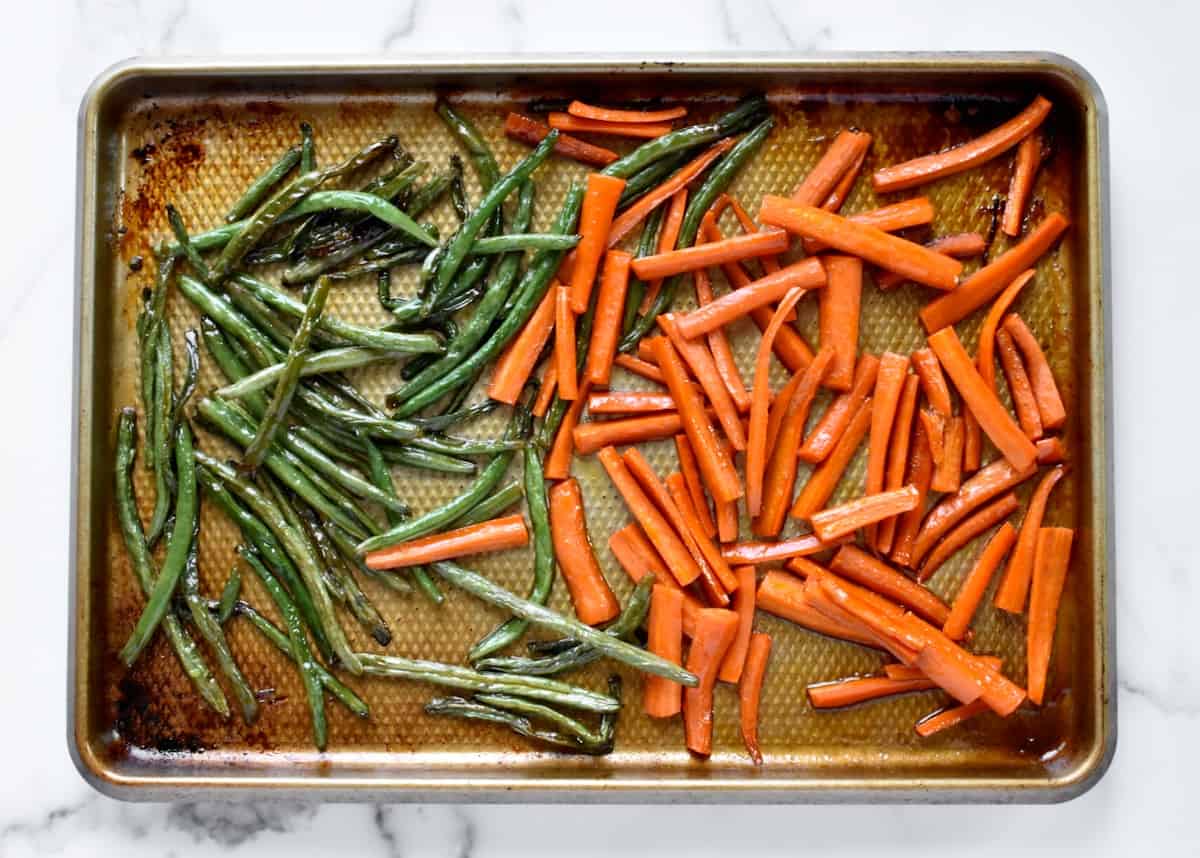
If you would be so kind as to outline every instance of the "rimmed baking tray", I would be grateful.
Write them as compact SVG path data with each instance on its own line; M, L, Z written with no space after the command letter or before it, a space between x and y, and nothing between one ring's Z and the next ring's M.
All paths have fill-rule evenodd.
M812 57L728 56L665 60L561 57L512 59L131 61L104 72L84 98L80 114L69 745L81 774L102 792L127 799L162 799L186 793L277 795L299 793L333 799L661 802L844 801L1055 801L1077 796L1104 774L1115 744L1112 513L1107 344L1107 181L1104 102L1094 80L1070 60L1047 54L874 54ZM757 622L777 639L763 705L764 767L750 766L739 745L734 695L718 693L715 754L703 763L683 751L679 726L641 717L636 678L626 675L627 701L615 753L600 760L541 753L497 730L424 716L429 687L376 680L355 683L373 707L367 722L331 706L330 748L321 755L310 747L306 710L293 672L238 622L231 628L232 643L252 681L272 691L256 725L219 721L199 704L161 640L128 672L114 658L140 607L112 512L112 445L116 410L137 400L133 326L140 291L150 283L149 243L164 234L163 203L174 201L198 229L216 223L243 185L293 138L300 118L316 125L321 158L335 158L382 133L395 132L416 155L440 162L454 147L429 108L438 93L457 99L495 141L503 164L521 151L498 133L511 105L580 94L607 102L660 94L688 97L699 117L755 89L769 94L779 124L761 155L734 187L754 210L761 193L791 189L841 126L861 126L876 135L868 169L967 139L1041 91L1056 105L1048 126L1054 153L1040 172L1034 209L1067 210L1074 223L1065 241L1040 265L1038 282L1019 307L1046 345L1069 402L1070 473L1058 491L1050 520L1078 530L1054 659L1049 704L1004 722L986 715L968 728L920 741L911 723L936 704L928 694L818 714L804 700L804 684L876 667L877 657L763 615ZM396 633L390 652L456 661L497 615L458 592L441 608L372 591ZM1007 159L929 187L941 230L988 229L991 201L1007 188ZM908 287L885 301L865 290L863 348L910 350L921 340L914 313L926 296ZM602 563L621 596L629 586L604 545L626 514L592 462L575 465L587 495L589 521ZM215 593L229 568L236 534L216 512L205 511L202 561L205 587ZM1007 670L1024 677L1021 621L987 611L977 630L979 645L1004 656ZM456 491L459 483L403 471L400 490L420 509ZM539 223L547 221L576 165L555 160L539 177ZM340 292L333 311L362 321L379 317L366 283ZM529 573L525 555L509 553L477 565L517 589ZM969 559L961 557L934 580L936 591L953 593ZM170 311L176 335L196 319L184 301L173 298ZM845 208L851 212L876 204L862 181ZM386 370L357 379L374 395L389 388ZM596 665L579 680L597 684L611 665ZM748 358L754 337L734 337L741 360ZM670 461L666 447L649 450L657 465ZM201 390L219 382L206 363ZM978 319L960 326L972 346ZM856 492L860 462L842 490ZM140 464L138 488L151 496ZM251 581L247 597L263 602Z

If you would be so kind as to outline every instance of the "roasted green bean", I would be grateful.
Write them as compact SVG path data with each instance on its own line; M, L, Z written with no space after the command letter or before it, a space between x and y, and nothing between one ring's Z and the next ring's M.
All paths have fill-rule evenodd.
M294 146L286 150L279 159L252 183L229 211L225 218L227 223L232 223L241 219L254 210L270 191L300 162L301 173L311 172L313 168L311 161L311 144L312 138L311 127L306 123L301 123L301 130L304 141L301 147ZM309 161L306 165L302 160L302 153L305 149L310 155Z

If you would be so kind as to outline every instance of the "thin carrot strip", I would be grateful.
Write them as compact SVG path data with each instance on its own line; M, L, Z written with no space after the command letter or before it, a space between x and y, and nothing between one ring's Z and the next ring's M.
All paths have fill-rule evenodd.
M847 220L855 223L874 227L885 232L895 232L915 226L925 225L933 222L934 212L931 202L925 197L916 197L911 199L881 207L869 211L847 216ZM803 245L806 252L811 254L826 250L827 246L818 240L805 239ZM836 214L835 210L822 206L824 210Z
M809 519L816 534L825 541L831 541L861 528L913 509L916 504L918 493L914 486L907 486L896 490L866 495L836 507L826 509L812 515Z
M608 386L612 367L620 337L632 255L621 250L609 250L605 256L595 310L592 336L583 373L583 377L595 385Z
M738 409L731 396L707 346L703 341L686 339L679 333L674 314L666 313L658 317L658 323L703 389L713 407L724 434L738 451L745 449L747 441L741 422Z
M917 282L944 290L954 290L962 266L961 262L912 242L875 228L811 206L801 206L781 197L766 195L759 215L765 223L783 228L792 233L822 241L830 247L900 273Z
M933 352L928 347L911 352L912 363L926 398L933 409L947 418L953 413L949 389L942 371L941 366Z
M962 473L972 473L980 467L982 460L982 433L978 423L969 409L964 409L963 420L963 438Z
M804 376L805 371L794 373L778 392L770 397L768 417L766 446L768 450L774 450L786 414L794 394Z
M1049 215L1019 243L990 263L967 277L953 292L940 296L923 307L919 314L922 323L927 331L932 332L960 321L993 299L1020 273L1034 266L1038 259L1045 254L1069 226L1068 218L1056 212Z
M364 561L370 569L383 570L426 564L473 554L505 550L527 545L529 536L523 517L519 514L513 514L461 528L416 539L365 554Z
M717 522L718 540L723 544L735 541L739 534L739 524L737 502L733 501L726 502L714 501Z
M903 615L904 609L870 591L853 584L828 572L819 566L799 559L789 562L788 568L805 578L804 595L807 604L819 614L842 628L853 631L868 646L892 653L897 658L909 662L915 661L917 653L903 644L880 633L830 597L820 582L828 577L843 589L856 595L885 615Z
M665 122L687 116L687 108L683 106L654 110L636 110L609 108L590 104L574 99L567 107L567 113L573 116L605 122L651 123Z
M640 391L603 391L590 393L587 399L587 411L593 415L661 413L674 410L675 404L670 394Z
M833 493L866 434L872 421L873 402L869 397L858 408L828 457L814 469L796 499L790 511L792 517L805 519L822 509Z
M861 154L866 152L871 142L871 136L866 133L848 130L842 130L801 184L793 191L792 200L807 205L819 205L826 199L836 186L838 181L851 169Z
M989 710L987 704L981 700L977 700L971 703L960 705L936 711L918 721L915 727L916 732L922 737L926 738L944 730L958 725Z
M908 607L931 622L941 625L949 617L950 609L942 600L925 587L873 556L853 545L847 545L840 547L830 564L831 570L847 579L892 601Z
M682 663L682 638L683 593L679 590L659 584L653 587L647 625L647 651L678 665ZM682 711L682 686L664 677L653 675L646 675L643 688L643 712L652 717L663 718L677 716Z
M934 411L922 409L920 413L920 421L924 429L930 448L931 457L935 465L940 465L944 457L945 437L947 421L949 419Z
M748 651L741 679L739 683L739 712L742 737L748 753L755 765L761 765L763 760L758 737L758 722L762 687L772 643L771 637L764 633L753 633L750 638Z
M1014 237L1020 234L1023 217L1031 196L1041 156L1042 141L1040 133L1036 130L1022 139L1018 146L1004 212L1001 222L1001 229L1007 235Z
M580 396L570 404L565 414L545 463L545 475L547 479L554 480L565 479L569 474L571 462L576 451L576 433L588 392L586 382Z
M967 259L982 255L987 247L987 240L979 233L960 233L940 237L927 242L923 245L933 251L958 259ZM907 281L904 275L883 268L875 272L874 280L879 290L888 291L897 287Z
M988 542L963 582L955 598L949 614L943 624L943 633L956 642L965 636L971 621L997 568L1016 540L1017 534L1011 523L1005 521Z
M518 336L504 352L497 362L487 391L489 398L510 405L515 404L555 326L557 283L554 282Z
M589 455L604 447L622 444L633 444L668 438L681 431L684 422L676 411L659 414L587 423L574 427L574 449L580 455ZM582 407L584 399L575 401Z
M685 433L674 435L674 441L681 472L694 509L701 524L702 530L709 539L717 538L717 529L704 490L694 453Z
M980 328L977 353L977 362L980 375L991 388L995 389L996 384L995 371L995 338L1002 319L1024 286L1030 282L1036 273L1034 269L1028 269L1021 273L1003 290L990 307Z
M899 680L882 677L853 677L845 679L808 685L806 692L811 705L816 709L839 708L894 695L931 690L938 687L933 681L926 678Z
M806 534L781 541L743 542L723 546L721 550L724 557L730 564L747 565L774 563L794 558L812 555L831 549L836 543L825 542L813 534Z
M996 334L996 341L1001 363L1007 382L1019 424L1027 437L1035 442L1044 434L1037 403L1031 383L1020 354L1007 330L1003 329Z
M1074 533L1070 528L1041 528L1038 536L1027 634L1028 688L1030 700L1039 706L1043 703L1050 658L1052 652L1058 609L1068 569Z
M957 416L945 419L941 457L935 459L935 468L930 485L931 490L946 493L956 492L961 484L965 438L965 419Z
M1066 472L1062 466L1049 470L1042 478L1030 498L1015 548L994 597L994 604L997 608L1013 613L1021 613L1024 609L1034 571L1036 543L1051 492Z
M923 425L918 422L915 426L910 448L909 462L905 478L906 484L914 485L918 491L918 503L914 508L899 518L891 559L896 563L903 566L910 566L913 546L925 512L925 504L933 473L933 459Z
M787 234L783 230L774 229L747 235L743 235L639 258L633 262L633 272L642 279L662 278L728 262L783 252L788 249L789 241Z
M701 553L706 564L715 574L721 585L720 591L736 593L742 583L722 555L721 551L704 532L682 476L677 471L667 477L667 489L673 502L680 512L685 536L691 539ZM729 600L721 599L721 607Z
M738 583L733 599L732 609L738 618L738 628L733 641L730 645L722 662L718 675L720 681L737 684L741 679L747 658L753 626L755 607L755 570L753 566L743 566L734 570Z
M803 371L813 359L814 352L799 333L789 325L780 329L775 338L773 348L775 355L790 372L795 373ZM769 306L751 310L750 317L760 331L766 331L774 310Z
M656 208L666 200L675 196L719 157L731 148L734 142L733 138L727 138L718 142L687 164L682 167L664 182L646 193L614 220L608 236L608 246L613 246L626 236Z
M835 355L826 383L833 390L846 391L852 387L857 359L862 288L862 261L854 257L830 254L821 259L826 273L826 287L818 293L819 342L822 348L833 347Z
M568 132L604 134L652 139L663 136L673 130L670 122L645 123L639 122L606 122L574 116L565 112L551 111L546 119L551 128Z
M739 412L745 413L749 410L751 402L750 396L743 382L727 337L723 330L718 329L710 332L706 335L707 344L717 370ZM709 276L706 270L702 269L695 272L693 276L694 288L699 306L705 306L712 303L714 299ZM680 317L675 317L677 329Z
M920 380L914 375L906 378L897 407L893 426L889 439L884 484L883 489L893 490L905 485L904 479L907 466L909 445L912 438L913 425ZM877 529L876 550L885 555L891 551L895 534L900 518L896 517L881 522ZM918 505L923 502L924 492L918 489Z
M873 397L874 401L864 493L870 495L880 493L884 487L886 457L897 410L909 367L909 357L891 352L886 352L881 357ZM870 526L865 533L868 544L874 545L878 529Z
M554 359L546 362L537 396L531 412L534 417L544 417L554 399L557 388L557 363Z
M952 556L974 539L1004 520L1018 509L1019 504L1012 492L1002 496L965 519L949 532L939 544L929 553L928 558L918 573L918 581L925 581Z
M657 366L638 357L626 354L618 354L614 359L614 365L619 366L626 370L649 380L664 384L664 378Z
M560 286L555 289L555 343L554 352L557 368L556 375L560 398L567 401L573 401L579 396L579 382L576 375L576 364L577 356L575 315L571 308L571 291L569 287Z
M701 612L687 659L687 669L699 679L698 686L686 688L684 694L684 710L685 738L688 749L700 755L708 756L712 749L713 709L713 691L722 660L732 642L738 627L737 617L731 610L707 609Z
M549 492L550 523L555 556L567 586L577 618L586 625L595 625L613 619L620 611L620 605L609 586L597 561L587 532L582 496L577 481L572 478L557 483Z
M554 146L554 152L586 164L603 167L617 160L620 156L611 150L591 144L561 132ZM505 121L504 131L507 136L533 146L541 142L552 129L548 126L530 118L516 113L509 113Z
M851 389L833 400L800 448L798 455L801 460L814 464L823 461L835 447L861 405L871 394L875 386L880 361L873 355L865 354L860 357L856 366Z
M735 215L743 232L748 233L760 231L761 227L752 219L737 199L727 195L721 195L727 197L731 209ZM770 274L780 269L780 264L776 256L764 256L759 260L765 273Z
M1023 355L1043 425L1048 430L1059 429L1066 421L1066 412L1058 388L1046 357L1036 339L1019 315L1012 313L1005 318L1003 326L1021 351Z
M664 253L675 248L682 225L682 221L686 211L688 196L687 187L682 187L671 196L667 211L661 226L656 247L657 253ZM654 304L664 282L662 278L656 278L647 283L638 311L641 315L649 312Z
M718 216L731 202L732 198L727 194L721 194L714 202L702 218L699 230L704 242L720 242L726 239L717 221ZM747 272L740 262L727 262L720 266L732 290L739 290L751 284L754 280ZM764 330L774 307L751 310L751 315L762 330ZM776 255L766 255L758 259L768 275L780 269ZM759 314L766 314L766 318L759 321ZM787 321L792 321L795 317L793 312Z
M620 197L626 184L624 180L599 173L590 173L588 177L578 225L580 240L575 249L575 260L570 283L571 291L571 308L578 315L583 314L587 309L598 267L607 245L607 238Z
M864 632L858 624L851 625L828 617L813 606L807 597L805 585L799 578L777 570L769 570L760 583L756 597L756 605L766 612L802 626L818 633L875 648L881 647L875 635Z
M1066 452L1061 438L1057 436L1041 438L1035 445L1037 452L1037 460L1040 465L1063 463L1066 459Z
M868 151L865 147L855 160L842 176L821 205L826 211L838 212L849 196L860 174Z
M1051 108L1051 103L1040 95L1019 114L986 134L948 150L914 159L877 170L871 178L875 193L887 193L917 186L972 168L986 162L1010 149L1035 130L1045 119Z
M637 522L632 522L610 536L609 547L621 566L636 584L647 574L652 574L657 583L677 589L680 587L666 567L664 562ZM696 616L705 606L690 592L683 591L683 634L690 639L694 634Z
M728 292L710 303L703 304L695 310L677 317L680 334L690 339L715 331L746 315L780 300L793 288L812 289L824 286L828 280L826 271L817 259L805 259L782 268L776 272Z

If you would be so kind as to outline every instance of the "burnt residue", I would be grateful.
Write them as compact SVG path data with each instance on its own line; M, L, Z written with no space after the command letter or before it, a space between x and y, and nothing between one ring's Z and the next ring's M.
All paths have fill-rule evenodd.
M206 746L196 733L189 731L174 731L158 712L159 698L143 683L129 676L119 679L114 730L124 744L163 753L202 753Z
M135 148L130 153L132 158L140 164L145 165L149 163L153 158L157 150L157 146L152 143L148 143Z
M203 138L208 119L201 117L192 119L175 119L153 123L143 137L143 142L131 150L130 157L139 165L121 197L119 239L120 255L129 260L149 253L154 233L162 227L165 205L194 184L197 170L206 159L206 150Z

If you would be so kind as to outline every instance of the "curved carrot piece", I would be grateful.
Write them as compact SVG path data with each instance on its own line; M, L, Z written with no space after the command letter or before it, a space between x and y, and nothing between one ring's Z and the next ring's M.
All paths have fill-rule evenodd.
M546 119L551 128L569 132L584 133L606 134L651 139L663 136L673 130L670 122L645 123L641 122L610 122L578 117L566 112L551 111Z
M913 367L920 382L922 390L931 407L937 412L946 417L951 416L953 410L949 390L942 371L941 366L933 352L928 347L912 352L911 357Z
M871 394L875 386L880 361L873 355L865 354L860 357L856 366L851 390L841 394L830 403L820 420L805 440L798 453L800 459L813 464L823 461L834 448L861 405Z
M739 412L748 412L751 403L750 396L743 382L727 337L723 330L717 329L706 334L706 340L716 368ZM706 306L714 301L709 275L705 269L694 272L693 280L698 306ZM681 318L675 317L676 327Z
M804 371L793 374L777 393L770 396L768 415L766 446L768 450L774 450L784 418L789 407L793 396L804 376Z
M798 203L815 206L823 203L834 189L841 178L850 170L861 155L865 154L871 143L871 136L863 132L842 130L801 184L794 190L791 198Z
M608 236L608 246L613 246L626 236L658 206L668 199L678 196L680 191L685 191L682 199L686 200L686 186L733 145L733 138L727 138L718 142L687 164L682 167L664 182L646 193L614 220Z
M1019 315L1012 313L1005 318L1003 325L1023 354L1042 422L1046 429L1053 430L1061 428L1066 419L1066 412L1049 364L1038 342Z
M1030 700L1037 705L1042 705L1057 619L1058 608L1068 569L1074 531L1069 528L1041 528L1038 536L1027 634L1028 688Z
M633 271L639 277L646 280L690 272L702 268L785 251L790 243L787 233L777 228L748 235L742 235L639 258L633 262Z
M571 308L571 289L560 285L556 288L555 309L555 344L554 351L557 368L556 373L559 398L569 402L578 398L579 386L576 374L577 349L575 315Z
M1041 419L1033 389L1020 354L1007 330L1003 329L996 334L996 342L1002 366L1008 385L1019 424L1026 435L1032 441L1038 440L1043 434Z
M1041 438L1036 444L1038 464L1044 465L1049 464L1058 464L1066 461L1066 452L1061 438L1057 436Z
M868 149L864 148L839 180L821 205L826 211L838 212L849 196L864 164Z
M570 282L571 292L571 308L575 314L580 315L586 312L600 259L608 245L607 240L619 200L626 184L624 180L598 173L589 173L578 226L580 239L574 250L575 258Z
M596 385L605 386L609 384L613 362L621 332L632 255L621 250L609 250L605 257L600 280L600 291L597 297L592 336L582 377Z
M1068 218L1056 212L1049 215L1019 243L988 264L967 277L953 292L940 296L921 309L919 316L926 330L932 332L957 323L994 298L1020 273L1034 266L1038 259L1047 252L1069 226Z
M1019 503L1011 492L992 502L964 520L948 533L944 538L932 551L918 573L918 581L925 581L947 560L960 550L968 543L1008 517L1018 509Z
M555 360L547 361L540 384L537 397L531 410L532 415L536 417L544 417L554 399L557 388L557 364Z
M831 541L888 518L915 509L918 494L915 486L906 486L896 490L862 496L840 506L826 509L812 515L809 519L814 531L822 540Z
M819 343L822 349L832 346L835 356L825 384L833 390L846 391L852 388L857 358L862 287L862 261L854 257L830 254L821 259L826 273L826 286L818 294Z
M805 259L787 266L725 294L710 303L702 304L698 309L678 316L677 321L680 333L685 337L691 339L717 330L761 307L765 307L779 300L793 288L811 289L823 286L827 283L827 274L818 259Z
M556 312L557 282L553 281L551 286L522 330L497 361L487 392L489 398L510 405L515 404L554 329ZM543 381L543 388L548 386Z
M666 567L664 562L637 522L632 522L614 533L609 539L609 547L619 563L636 585L647 574L652 574L657 583L677 590L680 587ZM683 595L683 634L690 639L694 634L696 616L705 606L689 592L681 591Z
M567 107L567 113L573 116L605 122L653 123L669 121L687 116L687 108L683 106L654 110L634 110L609 108L593 105L574 99Z
M919 379L915 375L906 377L896 410L894 422L889 439L884 484L883 489L893 490L905 485L905 475L908 464L908 452L913 430L913 425L919 386ZM890 553L900 517L894 517L881 522L877 529L876 550L885 555ZM924 502L924 491L918 488L918 506Z
M580 455L588 455L604 447L622 444L632 444L668 438L681 431L682 421L678 411L659 414L588 423L576 426L573 433L575 451ZM585 399L575 400L582 407Z
M886 677L852 677L846 679L814 684L807 686L806 692L811 705L816 709L839 708L894 695L931 690L939 687L933 681L926 678L910 679L893 679Z
M370 569L382 570L421 565L478 553L506 550L527 545L529 536L523 517L518 513L445 532L430 535L365 554L364 561Z
M806 534L781 541L743 542L722 546L722 554L729 563L743 565L767 564L815 554L828 550L836 544L824 542L812 534Z
M628 371L647 379L662 384L666 382L657 366L636 356L625 354L618 354L614 359L614 365L619 366Z
M653 588L647 624L647 651L678 665L682 663L682 640L683 592L657 583ZM646 675L643 688L643 711L651 717L664 718L678 715L682 708L682 686L661 676Z
M845 578L897 603L908 607L931 622L942 625L949 616L950 609L940 598L925 587L871 555L852 545L844 545L836 553L830 565L831 569Z
M684 708L685 736L688 749L705 757L712 751L713 707L713 691L722 659L732 642L738 627L738 617L731 611L720 609L707 609L700 612L694 637L687 657L687 670L699 678L698 686L686 688L684 692Z
M611 150L591 144L561 132L554 146L554 152L586 164L603 167L617 160L619 155ZM505 121L504 131L507 136L533 146L541 142L552 129L548 126L530 118L516 113L509 113Z
M610 415L617 414L624 415L668 412L675 410L675 403L669 394L641 391L613 391L591 392L587 398L587 412L596 415Z
M993 302L980 328L977 355L977 363L981 376L990 387L995 388L995 367L994 358L995 337L1002 319L1024 286L1030 282L1036 273L1035 269L1028 269L1016 277Z
M678 434L673 437L681 472L689 495L703 531L710 540L717 536L717 529L711 513L700 476L694 453L685 434Z
M971 168L986 162L1010 149L1037 128L1045 119L1051 108L1051 103L1040 95L1018 115L989 132L975 139L945 151L917 158L895 165L877 170L871 178L875 193L886 193L918 186Z
M738 629L721 665L718 674L719 681L737 684L742 676L749 649L755 610L755 570L753 566L742 566L733 571L739 583L733 597L732 611L738 616Z
M678 239L687 205L688 191L686 187L682 187L671 196L667 211L662 223L657 242L656 253L664 253L674 249ZM653 305L662 287L663 279L657 278L648 282L638 309L639 314L646 314Z
M987 248L987 240L979 233L960 233L940 237L927 242L923 245L929 249L957 259L967 259L982 255ZM907 281L904 275L883 268L875 272L874 281L880 290L887 291L895 288Z
M888 205L864 212L847 216L847 220L858 224L871 226L883 231L891 233L912 227L931 223L935 215L931 202L925 197L916 197L911 199ZM807 239L802 243L806 252L812 254L826 250L827 246L819 241ZM836 213L835 210L822 206L824 210Z
M743 450L746 446L746 437L737 408L707 346L703 341L686 339L679 332L676 323L676 317L669 312L658 317L658 325L667 335L676 350L700 384L712 406L723 431L736 450Z
M685 542L690 541L702 555L705 566L715 572L718 587L706 588L706 592L714 606L725 607L729 601L727 594L731 592L736 593L741 583L722 555L720 550L704 532L692 503L681 473L675 472L668 476L666 488L675 507L679 510ZM715 594L717 598L711 598Z
M552 480L565 479L569 474L571 462L576 451L576 435L583 408L586 402L588 390L583 390L581 395L569 405L558 431L545 464L545 478Z
M613 619L620 611L620 605L609 586L597 561L588 536L581 493L577 482L573 477L557 483L549 492L549 515L555 556L568 588L577 618L586 625L595 625Z
M1034 569L1036 542L1051 492L1065 474L1064 468L1060 466L1052 469L1043 476L1030 499L1013 554L997 588L993 603L997 608L1013 613L1021 613L1024 609Z
M858 408L828 457L814 469L796 499L790 511L792 517L805 519L822 509L836 488L843 474L861 443L872 421L873 402L869 397Z
M750 636L749 646L744 668L738 689L739 695L739 714L742 737L748 753L755 765L761 765L763 760L758 740L758 722L762 687L768 660L772 645L772 637L763 633L756 633Z
M924 515L926 498L929 491L934 467L932 455L924 427L921 423L917 421L910 447L909 460L905 480L906 484L914 485L918 491L918 502L914 509L899 517L891 559L896 563L903 566L910 566L913 546Z
M958 641L964 637L994 573L1016 540L1017 532L1009 522L1004 522L989 541L964 580L955 598L949 614L943 624L943 631L950 639Z
M1001 223L1001 229L1007 235L1014 237L1020 233L1024 213L1031 197L1037 170L1041 160L1042 141L1040 133L1036 130L1021 140L1018 146L1004 212Z
M858 628L831 619L816 609L808 600L804 583L796 577L777 570L771 570L762 578L756 597L757 606L767 612L822 634L875 648L881 647L876 637L864 633Z
M884 487L886 456L900 398L906 380L909 364L909 357L887 351L881 357L873 396L874 404L868 451L867 469L863 494L872 495L881 492ZM877 528L869 527L866 534L868 544L874 545Z
M918 721L915 727L917 734L926 738L944 730L953 727L989 710L987 704L980 700L968 704L964 704L936 711Z
M961 484L965 438L965 418L956 416L945 419L940 459L935 453L935 467L930 486L932 490L945 493L956 492Z

